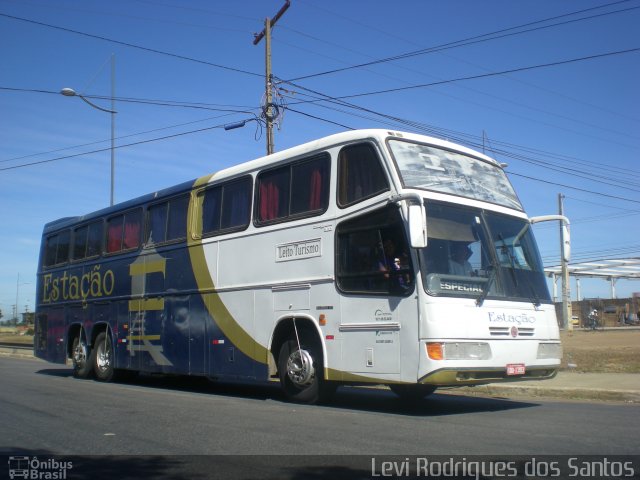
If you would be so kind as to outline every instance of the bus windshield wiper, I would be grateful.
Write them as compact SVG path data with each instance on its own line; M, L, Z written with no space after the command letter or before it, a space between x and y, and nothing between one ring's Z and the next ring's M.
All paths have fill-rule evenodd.
M489 275L487 281L483 290L479 297L476 300L476 305L481 308L495 280L497 269L493 266L488 267L489 271Z

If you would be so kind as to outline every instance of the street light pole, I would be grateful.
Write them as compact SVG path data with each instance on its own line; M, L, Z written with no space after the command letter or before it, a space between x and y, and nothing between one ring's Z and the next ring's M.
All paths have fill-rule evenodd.
M110 206L114 205L115 166L115 146L114 142L115 138L115 114L117 113L115 110L115 55L111 54L111 109L106 109L95 104L81 94L70 88L63 88L60 93L65 96L71 97L76 96L95 109L105 112L110 113L111 117L111 139L110 150L111 154L110 163Z

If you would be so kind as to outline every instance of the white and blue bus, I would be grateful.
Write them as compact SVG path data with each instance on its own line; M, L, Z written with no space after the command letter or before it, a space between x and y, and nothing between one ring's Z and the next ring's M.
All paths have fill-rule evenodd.
M528 218L501 165L483 154L437 138L384 130L359 130L337 134L236 166L90 214L53 221L44 227L39 265L34 349L36 356L56 363L72 362L74 376L109 381L123 374L142 372L205 376L215 380L278 381L289 400L310 403L326 400L339 384L384 384L402 397L421 398L442 387L550 378L557 374L562 354L557 321L531 225L540 220L567 220L556 215Z

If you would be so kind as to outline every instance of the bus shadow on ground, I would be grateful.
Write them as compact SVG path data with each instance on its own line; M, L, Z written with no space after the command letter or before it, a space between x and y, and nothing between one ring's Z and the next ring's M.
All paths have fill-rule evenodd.
M520 400L455 394L455 390L448 390L444 393L436 393L421 400L409 402L402 400L386 388L343 386L338 389L331 402L319 406L319 408L346 409L360 411L417 416L432 417L473 413L494 412L536 407L540 404ZM129 385L153 389L187 392L203 395L240 398L261 401L287 402L278 384L269 385L211 381L205 377L139 374L136 378L114 382L119 385ZM49 376L74 378L70 369L41 369L36 373ZM73 379L79 382L91 382L91 380Z

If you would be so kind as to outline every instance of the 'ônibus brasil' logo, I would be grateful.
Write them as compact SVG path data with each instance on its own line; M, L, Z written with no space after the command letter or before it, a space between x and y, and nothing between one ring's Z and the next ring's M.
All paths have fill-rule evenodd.
M66 270L61 273L51 274L45 274L43 277L43 303L50 303L65 300L85 300L89 298L98 298L111 295L115 287L115 277L112 269L101 273L101 265L95 265L92 269L81 275L77 275L69 274Z

